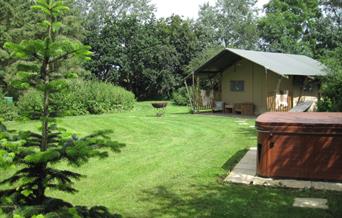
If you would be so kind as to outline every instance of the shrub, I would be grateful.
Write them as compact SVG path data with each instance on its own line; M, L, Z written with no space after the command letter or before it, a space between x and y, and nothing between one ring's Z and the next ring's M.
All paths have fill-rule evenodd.
M55 93L51 95L51 111L53 111L52 116L71 116L89 114L98 114L117 111L123 111L133 109L135 102L135 97L133 93L128 91L123 88L112 85L104 82L94 81L73 80L68 82L67 87L61 92ZM42 109L42 93L36 90L29 90L24 95L19 98L18 105L20 115L33 119L37 119L39 117L39 113Z
M134 94L128 91L121 87L114 86L110 84L96 81L87 81L83 83L86 88L86 92L84 96L88 99L84 99L85 103L87 106L87 110L89 113L96 114L115 111L120 111L129 110L134 107L135 99Z
M172 95L173 102L177 105L179 105L184 106L189 104L189 102L187 92L185 87L181 87L183 88L180 88L173 92Z
M323 80L322 86L320 91L322 96L319 100L317 105L318 109L318 111L329 112L341 112L342 110L342 98L341 100L342 92L342 72L338 73L329 73Z
M4 98L5 97L1 90L0 91L0 116L5 120L10 121L8 120L13 120L17 118L18 118L18 114L16 106L12 103L7 102Z
M318 102L318 111L342 112L342 70L341 66L342 60L342 43L337 48L331 51L327 52L327 54L322 58L322 62L328 67L327 69L328 75L322 78L321 94L321 98Z
M61 92L55 93L50 97L53 99L53 103L51 106L56 113L55 117L56 116L70 116L83 115L88 113L84 101L87 98L83 95L86 95L87 87L85 87L85 85L83 81L77 82L79 81L69 81L66 88Z
M42 102L42 98L43 96L41 92L37 90L33 89L30 89L27 91L21 96L19 98L17 105L19 111L19 115L32 119L38 119L43 108Z

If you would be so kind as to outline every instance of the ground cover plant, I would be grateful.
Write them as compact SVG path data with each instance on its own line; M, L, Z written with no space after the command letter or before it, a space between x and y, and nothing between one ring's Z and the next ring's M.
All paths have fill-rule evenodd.
M306 190L298 190L227 184L221 182L227 173L242 156L247 148L256 144L256 134L253 128L255 120L242 118L246 124L241 124L241 118L233 118L218 116L196 115L188 114L188 107L180 107L169 104L164 117L155 117L155 111L149 102L138 103L133 112L58 118L57 123L62 127L84 136L94 131L111 128L113 132L110 136L127 145L120 155L112 156L103 160L92 160L80 168L68 167L68 169L88 176L74 185L80 191L74 195L52 191L47 192L51 196L64 199L76 205L80 204L88 206L102 205L108 207L110 211L119 213L124 217L340 217L342 213L341 205L342 201L342 194L337 192ZM318 197L327 198L329 203L329 210L294 208L292 204L295 197ZM39 121L28 121L26 122L8 122L8 128L34 129L39 125ZM1 171L0 175L4 178L11 173ZM67 163L59 163L58 168L65 168Z

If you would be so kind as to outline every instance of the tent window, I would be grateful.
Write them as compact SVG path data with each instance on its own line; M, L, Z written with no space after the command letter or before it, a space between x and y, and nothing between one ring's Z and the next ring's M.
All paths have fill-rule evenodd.
M230 83L230 87L231 91L236 92L240 92L244 91L244 81L242 80L231 80Z

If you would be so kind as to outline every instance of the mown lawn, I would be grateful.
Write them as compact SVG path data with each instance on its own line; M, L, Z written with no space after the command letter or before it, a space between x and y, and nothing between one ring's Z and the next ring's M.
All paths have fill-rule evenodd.
M305 190L295 190L276 188L256 187L241 185L225 184L221 181L247 148L256 144L256 135L253 128L254 120L250 119L241 124L237 118L187 114L188 109L184 107L168 106L165 117L154 117L155 112L151 107L149 102L138 103L135 111L129 112L91 116L68 117L58 120L59 124L70 131L83 135L102 129L111 129L115 131L112 136L115 140L127 144L120 154L113 154L109 158L101 160L96 159L75 170L88 176L75 184L79 192L73 195L54 192L49 194L69 201L76 205L84 205L89 206L102 205L108 207L113 212L119 213L126 217L342 217L342 193ZM292 208L292 204L295 197L313 197L311 196L328 198L330 210ZM32 129L39 123L35 122L12 122L7 125L11 128ZM4 177L10 172L1 172L0 177Z

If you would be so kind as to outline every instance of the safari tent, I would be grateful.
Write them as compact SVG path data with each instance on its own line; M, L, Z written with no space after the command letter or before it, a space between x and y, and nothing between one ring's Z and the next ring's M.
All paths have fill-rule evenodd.
M287 111L300 102L307 101L313 102L312 106L310 110L315 110L315 103L319 96L319 82L318 78L326 74L325 67L319 62L309 57L302 55L265 52L226 48L201 66L193 72L193 80L204 81L209 80L216 81L216 85L212 86L209 90L202 90L202 100L205 91L211 100L211 107L214 102L221 102L225 105L223 109L231 109L230 112L234 112L236 108L246 105L252 107L251 111L247 113L260 114L267 111ZM192 99L194 107L203 104L203 102L199 103Z

